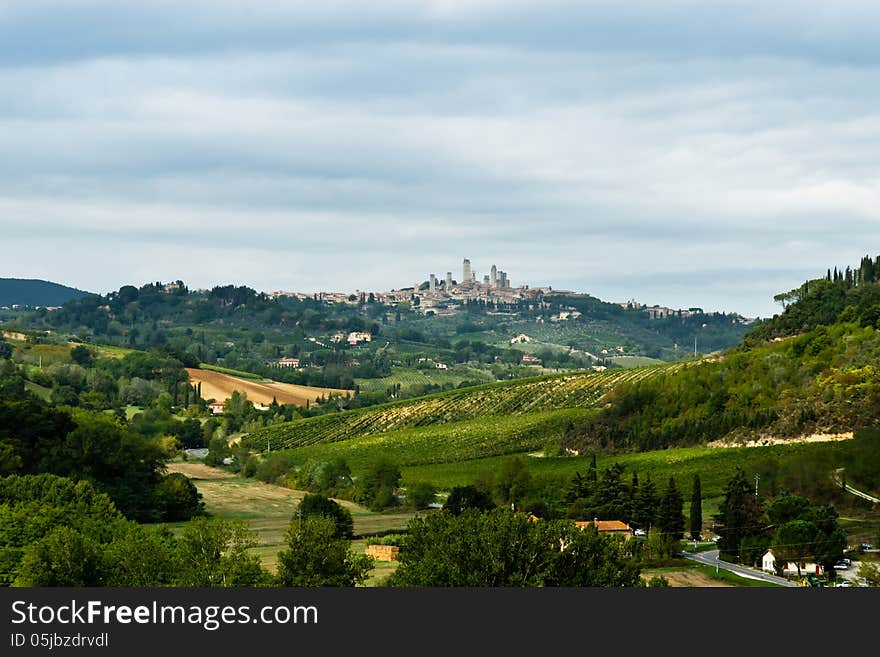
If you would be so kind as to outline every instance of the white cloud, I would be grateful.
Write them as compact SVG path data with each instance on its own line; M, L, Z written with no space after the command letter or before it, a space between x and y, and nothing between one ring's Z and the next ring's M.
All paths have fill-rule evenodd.
M639 3L611 12L609 3L528 3L427 1L420 3L298 3L258 2L243 16L240 3L212 3L204 22L194 21L204 3L153 4L131 16L116 3L80 2L65 9L70 40L49 41L62 27L49 2L6 5L0 24L17 28L0 46L0 227L4 232L4 275L39 275L97 290L159 277L304 289L405 286L431 272L457 271L462 257L503 267L515 281L581 289L604 296L768 313L772 294L830 266L852 264L880 237L880 180L875 169L880 130L877 45L862 24L880 11L866 2L832 14L820 4L726 2L709 11L699 2Z

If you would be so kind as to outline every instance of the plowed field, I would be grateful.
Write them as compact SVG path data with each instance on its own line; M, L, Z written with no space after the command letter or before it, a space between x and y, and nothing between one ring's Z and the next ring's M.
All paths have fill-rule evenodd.
M352 391L328 388L322 388L282 383L269 380L259 381L241 379L223 373L191 368L186 369L193 384L202 383L201 394L202 398L223 401L231 397L233 391L245 392L249 401L270 405L274 397L279 404L291 404L305 406L307 401L313 403L322 396L328 397L332 394L353 394Z

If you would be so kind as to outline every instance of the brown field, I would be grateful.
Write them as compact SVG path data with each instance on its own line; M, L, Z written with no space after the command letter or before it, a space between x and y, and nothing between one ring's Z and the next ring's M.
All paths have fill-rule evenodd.
M312 403L322 396L328 397L332 394L346 395L353 392L348 390L304 386L282 383L269 380L254 381L237 378L223 373L191 368L186 369L193 384L202 383L201 395L203 399L213 399L223 401L231 397L233 391L245 392L250 401L268 405L275 398L279 404L293 404L304 407L307 402Z
M698 571L689 570L673 571L662 570L664 571L646 571L641 574L641 578L646 582L654 575L661 575L667 579L670 587L732 587L733 585L722 581L716 580Z

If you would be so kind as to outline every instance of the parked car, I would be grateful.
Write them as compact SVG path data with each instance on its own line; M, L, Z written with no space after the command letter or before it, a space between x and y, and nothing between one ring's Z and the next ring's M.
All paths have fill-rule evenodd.
M641 529L635 529L633 533L635 537L636 536L645 536L646 534L645 530Z
M840 562L835 563L833 567L836 570L845 570L849 569L849 564L846 563L842 561L838 561Z

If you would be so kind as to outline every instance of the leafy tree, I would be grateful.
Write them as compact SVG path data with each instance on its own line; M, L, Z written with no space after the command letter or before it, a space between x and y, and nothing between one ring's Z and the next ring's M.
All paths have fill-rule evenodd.
M514 457L503 461L494 477L493 486L493 493L497 504L515 506L521 503L528 493L531 479L528 469L528 465L523 457Z
M720 536L718 543L722 558L740 560L741 556L741 545L744 539L764 534L766 525L764 511L742 468L737 468L734 475L727 483L723 500L719 506L719 512L716 516L715 530Z
M193 417L177 423L174 434L179 441L182 448L189 449L201 448L207 446L203 436L201 422Z
M700 539L702 531L702 503L701 482L699 474L694 474L692 486L692 494L690 510L690 522L689 526L691 539L695 541Z
M336 528L335 538L342 538L351 539L354 534L354 524L350 511L335 501L321 495L307 495L301 500L297 509L298 518L321 517L327 517L334 521Z
M298 486L313 493L324 495L338 495L341 491L351 488L353 484L350 469L346 461L340 458L328 460L308 460L297 473L296 478Z
M41 539L26 548L18 572L15 585L24 587L97 586L102 584L100 549L94 541L86 537L71 527L61 526L53 529Z
M453 515L459 515L469 509L474 509L478 511L489 511L495 507L490 495L472 485L466 486L458 486L452 488L443 506L443 509Z
M355 493L355 500L364 504L374 510L381 510L396 503L395 494L401 478L400 468L393 462L386 460L381 460L371 464L357 482Z
M401 547L400 566L387 580L391 586L420 587L453 586L509 587L556 586L634 586L638 581L638 567L625 555L624 541L599 535L595 528L578 529L569 521L530 521L527 515L499 509L485 514L471 508L458 515L442 512L414 518L408 525L408 532Z
M244 587L265 585L268 581L268 573L262 569L259 557L247 551L258 544L243 520L208 519L201 516L189 522L178 540L176 555L178 573L175 579L175 585L189 587Z
M83 345L77 345L70 350L71 359L77 364L83 367L89 367L93 365L95 361L95 356L92 351Z
M188 477L180 473L172 473L163 477L156 488L157 506L161 513L163 521L168 522L187 520L203 512L204 506L201 495Z
M122 532L105 547L102 555L103 585L113 587L148 587L171 586L176 576L175 559L176 540L167 528L145 526L131 523L127 530Z
M338 537L338 530L334 519L326 517L307 516L292 521L286 533L287 549L278 553L277 581L281 586L312 587L353 587L365 580L372 565L372 558L352 553L349 541Z
M222 465L224 460L231 455L231 450L229 446L228 441L225 437L219 437L212 438L209 444L208 451L203 461L208 465L215 466Z
M406 490L408 502L416 509L426 509L433 503L436 497L436 488L429 482L416 482L408 485Z
M12 346L8 343L0 339L0 359L11 359L13 355L13 350Z
M814 541L817 535L817 528L813 523L802 520L792 520L779 526L776 530L772 544L772 548L778 564L782 565L786 562L793 562L797 564L798 574L800 575L801 562L805 560L814 553Z

